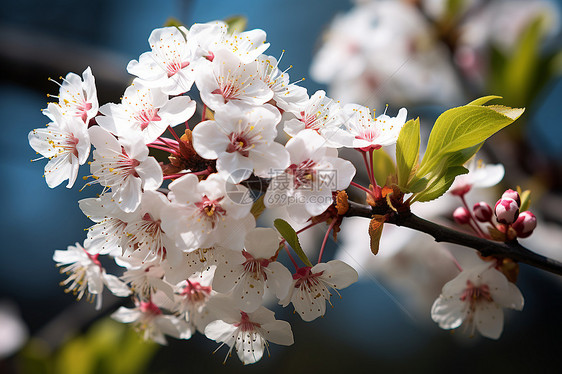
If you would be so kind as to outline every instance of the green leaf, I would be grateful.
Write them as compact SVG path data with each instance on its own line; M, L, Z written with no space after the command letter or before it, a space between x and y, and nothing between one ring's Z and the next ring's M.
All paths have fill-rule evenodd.
M414 200L417 201L424 202L433 200L441 196L448 191L457 176L459 175L468 173L468 169L462 166L454 166L447 168L445 172L441 177L437 179L421 193L417 195Z
M265 194L262 194L253 204L251 208L251 213L254 217L256 220L262 214L266 207L265 208L264 200Z
M311 267L313 266L308 258L302 249L299 241L298 236L295 231L290 224L282 219L277 219L274 221L274 225L278 231L286 241L292 248L301 260L305 265Z
M243 16L238 15L240 16L234 16L226 18L225 21L228 27L228 32L229 34L233 34L234 32L239 33L243 32L246 28L247 24L247 19Z
M380 149L373 152L372 162L374 175L376 181L378 185L383 186L385 185L388 177L389 176L395 173L395 169L394 162L390 156L382 149Z
M490 96L485 96L472 101L466 105L472 105L481 106L485 104L491 100L497 99L501 99L502 98L501 96L493 95L488 95Z
M420 125L419 118L406 122L402 128L399 135L396 146L396 157L398 173L398 186L402 188L407 188L410 177L412 171L417 164L419 156L420 138Z
M522 191L520 187L521 186L517 186L517 190L520 196L521 205L520 206L520 212L522 212L528 210L530 206L531 202L531 191L529 190Z
M481 143L501 129L509 125L523 113L524 109L511 108L497 105L489 106L482 106L469 105L450 109L443 113L436 121L429 138L427 149L417 174L419 178L423 177L437 167L445 155L464 149L469 148Z

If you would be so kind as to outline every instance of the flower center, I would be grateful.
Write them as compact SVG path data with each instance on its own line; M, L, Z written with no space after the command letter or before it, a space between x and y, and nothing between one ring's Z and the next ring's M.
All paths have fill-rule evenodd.
M195 204L199 211L202 216L205 217L211 221L213 228L216 223L222 216L226 214L226 211L221 207L220 202L222 201L223 197L218 198L213 200L209 199L205 194L201 201L196 203Z
M146 302L142 301L141 301L139 307L140 311L146 314L153 316L161 315L162 313L160 309L151 301Z
M166 61L165 66L167 73L168 78L169 78L173 76L181 70L188 66L189 66L190 62L184 61L178 60L180 59L176 59L171 61Z
M490 293L489 286L487 285L476 286L469 280L467 280L467 287L462 294L460 298L461 301L466 301L473 305L481 301L492 302L493 300Z
M260 258L258 259L254 258L251 254L244 250L241 252L246 259L246 261L242 264L244 268L244 272L250 274L254 279L266 281L267 279L267 275L264 270L271 262L267 259Z
M234 326L238 328L243 332L252 332L257 328L255 327L260 328L261 324L254 322L250 321L248 314L242 311L240 311L241 315L241 319L239 323L234 324Z
M191 282L188 278L187 285L182 289L181 295L187 298L190 302L195 303L199 303L203 302L207 299L211 292L212 288L209 286L203 286L197 282Z
M316 273L312 273L311 267L303 267L299 268L295 274L293 274L293 279L296 280L294 288L306 288L310 289L310 288L319 284L320 282L317 278L323 274L323 272Z
M140 121L140 126L141 130L145 130L151 122L159 121L162 119L161 118L158 114L158 109L154 108L150 108L142 111L136 114L134 117L139 123Z
M303 189L312 189L312 184L315 178L316 174L315 168L316 164L313 160L307 159L309 160L302 161L298 166L295 164L290 165L288 169L287 168L287 173L293 175L293 180L294 188L297 189L303 187Z

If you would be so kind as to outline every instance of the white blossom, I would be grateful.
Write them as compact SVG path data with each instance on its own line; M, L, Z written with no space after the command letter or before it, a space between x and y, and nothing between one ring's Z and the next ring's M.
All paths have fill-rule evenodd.
M48 186L54 188L64 181L68 179L67 189L73 186L78 174L79 165L84 164L88 158L90 151L90 139L86 124L76 117L64 115L60 107L55 104L51 103L48 106L48 116L53 122L49 123L46 128L32 130L28 135L28 139L31 146L35 151L44 157L38 158L49 158L49 161L45 167L45 172L44 176Z
M230 347L225 360L229 357L234 348L243 364L252 364L258 361L262 358L264 350L268 350L269 342L284 345L292 345L294 341L291 329L290 324L284 321L276 320L273 312L263 307L261 307L252 313L248 313L236 310L224 299L215 298L213 306L218 319L208 324L205 329L205 334L208 338L222 343L217 350L225 344Z
M282 145L274 141L277 134L276 126L279 122L281 117L278 111L272 106L267 104L261 107L239 106L229 103L216 112L213 121L200 122L193 130L193 145L198 154L207 159L217 159L217 170L227 179L233 183L238 183L250 177L251 173L264 178L270 177L273 170L285 170L289 165L289 154Z
M237 308L246 312L253 312L261 306L265 288L271 288L279 300L286 297L292 281L291 274L288 269L275 260L279 249L279 238L277 232L270 228L257 228L247 233L245 241L245 247L243 251L226 263L218 263L213 283L213 287L217 292L226 293L230 291Z
M145 87L140 81L136 81L127 88L123 96L121 104L108 103L101 107L100 112L105 116L99 116L95 118L99 125L119 137L139 136L143 138L146 144L153 142L166 131L168 126L172 127L186 122L195 113L196 105L188 96L178 96L170 99L158 88Z
M326 301L330 302L330 288L336 291L347 287L358 280L358 274L352 267L341 261L337 260L333 260L326 263L319 263L312 267L301 267L293 276L293 283L289 290L287 297L279 302L284 307L292 303L297 313L301 316L304 321L311 321L324 315L326 310Z
M442 293L432 306L431 313L432 318L442 329L454 329L464 324L472 336L476 328L483 336L493 339L498 339L503 329L503 313L502 308L509 308L517 310L522 310L524 303L523 297L517 287L512 283L499 271L494 268L493 263L486 262L471 268L464 270L455 278L443 286Z
M114 295L122 297L127 296L131 293L130 289L114 275L108 274L102 266L98 258L99 254L91 254L83 247L78 242L73 246L68 246L67 251L57 250L54 254L53 259L61 269L61 273L65 273L70 276L60 284L67 287L66 292L72 292L80 300L85 294L90 301L96 300L96 309L100 309L102 304L102 292L105 285Z
M98 183L107 188L111 188L111 195L121 209L126 212L133 212L140 204L142 191L155 190L162 184L163 178L161 167L153 157L148 156L148 149L141 138L131 138L124 140L118 140L108 132L99 126L92 126L89 130L92 143L96 148L94 152L94 160L90 165L91 172L95 180L89 184Z

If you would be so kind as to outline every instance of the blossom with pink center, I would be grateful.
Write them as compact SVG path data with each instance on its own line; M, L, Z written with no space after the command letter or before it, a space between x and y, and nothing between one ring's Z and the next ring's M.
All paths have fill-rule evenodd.
M229 103L215 113L214 120L200 123L193 129L193 146L200 156L207 159L217 159L217 170L227 179L233 183L238 183L250 177L252 173L264 178L271 177L271 170L283 170L289 166L289 155L284 146L274 141L277 134L276 126L282 117L273 106L267 104L261 107L239 106Z
M84 244L89 248L89 252L93 254L110 254L114 256L118 256L122 254L122 247L127 236L125 229L127 225L127 221L131 219L132 213L123 212L109 195L103 195L98 198L90 198L79 200L79 207L86 216L96 224L88 228L88 234Z
M341 110L339 103L327 97L324 91L320 90L299 106L295 106L287 110L297 118L292 118L285 121L284 130L287 134L294 137L301 131L307 129L313 130L323 136L328 129L335 129L340 127L342 123ZM332 143L330 137L325 137L327 146L338 146Z
M337 149L327 147L324 138L311 129L300 131L297 136L287 141L286 148L290 155L290 166L282 173L272 179L265 194L264 203L267 208L285 206L291 218L302 223L311 217L323 213L333 202L332 193L337 190L342 190L348 187L355 174L355 168L351 162L339 158Z
M248 313L235 309L227 299L216 297L209 305L215 312L217 319L206 326L205 331L207 338L223 343L216 349L218 350L225 344L230 347L224 361L225 363L234 348L243 364L253 364L261 359L265 350L269 351L269 341L281 345L292 345L294 341L290 325L287 321L276 320L273 312L263 307L261 307L252 313Z
M149 261L154 258L161 260L166 259L172 264L179 262L181 258L181 252L176 246L174 241L161 227L161 218L162 212L170 203L164 194L154 191L145 191L142 195L141 203L139 207L133 214L129 216L125 230L126 234L126 239L123 245L123 256L129 256L133 253L144 261Z
M265 288L271 288L279 300L285 298L291 284L291 274L285 266L276 261L280 241L277 232L270 228L257 228L247 233L245 241L245 248L241 254L237 252L238 256L225 263L217 263L217 268L213 282L213 287L217 292L226 293L230 291L236 307L246 312L253 312L262 304Z
M381 147L395 144L398 138L401 129L405 123L407 115L407 110L402 107L396 117L389 117L386 113L375 118L371 114L370 109L356 104L348 104L343 107L342 117L344 128L332 128L325 131L324 136L340 146L360 149L365 151L382 148Z
M134 253L132 255L123 257L116 257L115 262L119 265L127 269L120 278L125 282L128 283L135 292L136 296L144 300L150 300L153 295L158 291L162 293L172 300L173 298L173 287L167 282L163 280L165 273L162 264L158 258L154 258L150 261L145 261Z
M99 126L92 126L89 130L92 143L96 148L93 153L94 159L90 166L91 171L94 181L88 184L98 183L111 190L110 195L124 212L132 212L140 206L142 192L159 188L163 180L162 169L156 160L148 155L148 149L141 138L122 139L118 140L111 134Z
M57 104L49 103L47 114L52 121L46 128L32 130L28 135L30 146L43 157L36 159L49 158L49 162L45 165L45 172L44 176L48 186L53 189L64 181L68 179L67 188L71 188L75 182L78 174L79 165L83 164L87 161L90 151L90 137L88 133L87 126L83 121L75 117L64 115L61 108Z
M162 293L157 293L152 297L158 304L174 313L186 321L192 334L196 331L203 333L205 328L209 322L215 320L212 310L208 308L207 304L218 293L211 288L215 268L214 266L202 272L198 272L178 283L174 288L174 294L172 300Z
M443 329L454 329L464 324L472 336L476 328L483 336L493 339L498 339L503 329L503 313L502 308L509 308L519 310L523 308L524 300L518 288L512 283L499 271L495 269L492 263L481 261L481 264L461 272L457 277L445 284L441 294L433 305L431 312L432 319Z
M244 104L258 106L266 103L273 98L273 92L266 83L259 79L257 64L255 61L245 64L233 53L224 49L219 49L215 54L212 63L207 66L202 66L196 78L196 85L200 92L202 101L211 109L215 111L230 102L237 104Z
M240 254L240 249L234 250L217 245L204 248L199 248L192 251L181 253L182 259L176 263L165 262L163 266L166 274L166 280L172 284L176 284L187 279L198 273L203 273L210 268L218 264L223 264L239 258Z
M104 284L114 295L122 297L128 296L131 292L127 286L115 276L107 273L101 264L98 258L100 254L92 254L78 243L73 246L68 246L67 251L57 250L54 254L53 259L61 269L61 273L65 273L69 275L67 279L59 284L63 286L67 286L65 292L71 292L80 300L85 294L90 302L97 298L96 309L100 310L102 303L102 295Z
M293 282L286 297L278 303L285 307L290 303L292 303L296 311L304 321L311 321L325 314L326 308L326 301L330 302L330 288L336 291L347 287L358 280L358 275L357 271L347 264L338 260L333 260L326 263L319 263L312 267L304 267L297 270L293 277Z
M190 90L194 81L196 72L197 58L195 54L197 46L193 40L189 38L189 33L185 35L176 27L166 27L153 30L148 40L152 50L144 53L140 56L138 61L134 60L130 61L127 67L127 71L131 74L137 76L144 85L151 87L160 87L164 93L170 95L177 95L182 94Z
M195 113L196 103L187 96L178 96L171 99L158 88L146 87L137 80L125 90L121 104L108 103L101 107L100 112L105 116L99 116L95 119L99 125L119 137L127 137L133 134L142 137L146 144L153 142L164 133L168 126L172 127L184 123Z
M92 74L90 66L82 73L82 79L76 73L68 73L66 77L62 79L62 85L55 81L60 87L58 96L47 95L50 97L59 97L58 105L60 106L62 113L66 116L76 117L86 124L97 115L99 106L97 96L94 76ZM50 111L47 107L46 112L47 116Z
M175 238L177 246L188 252L201 248L208 248L216 244L225 246L229 248L242 248L245 233L255 226L255 220L250 213L251 204L241 204L233 201L227 196L226 181L217 174L213 174L201 182L194 174L188 174L171 183L169 187L170 191L168 197L172 203L162 213L162 227L165 232ZM240 190L246 190L244 186L239 186Z
M172 315L165 315L162 311L156 304L151 301L143 301L135 300L136 307L132 309L121 307L110 316L121 323L133 323L137 329L141 331L145 340L152 340L163 345L167 345L165 335L171 336L180 339L189 339L191 336L191 331L184 320Z
M203 57L207 61L213 61L217 51L223 49L233 53L244 63L249 63L253 61L269 47L269 43L266 43L266 33L260 29L255 29L242 32L238 32L238 30L230 30L226 23L222 21L213 21L206 23L196 23L191 26L188 35L186 27L179 27L197 45L197 56Z

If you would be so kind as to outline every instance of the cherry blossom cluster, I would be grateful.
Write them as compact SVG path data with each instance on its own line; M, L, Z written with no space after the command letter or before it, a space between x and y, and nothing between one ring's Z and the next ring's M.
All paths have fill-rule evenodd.
M225 361L234 349L244 365L257 362L269 348L269 342L290 346L294 340L289 322L277 320L271 306L291 307L307 323L325 315L331 295L359 280L357 270L341 260L321 261L330 233L335 240L349 208L345 189L352 186L366 194L366 202L373 206L403 195L389 186L378 186L375 177L375 151L395 144L408 116L404 107L393 117L384 113L377 116L367 107L333 101L321 90L311 95L279 67L279 60L264 53L269 48L264 30L237 32L221 21L155 29L148 38L150 49L128 64L127 70L134 78L118 103L98 104L95 80L89 67L80 76L71 72L62 80L56 102L49 103L43 112L51 122L44 128L32 130L28 136L31 147L47 161L44 178L51 189L66 181L69 189L76 183L80 166L88 164L90 174L84 177L84 191L95 189L98 196L79 200L79 208L92 222L84 242L56 251L53 258L67 278L61 284L79 299L85 297L101 308L104 289L119 297L131 297L134 308L121 307L111 315L120 322L133 324L145 338L166 345L166 336L187 340L197 331L229 348ZM432 317L444 329L456 328L463 323L474 326L486 336L497 338L503 327L501 307L522 309L523 299L498 259L489 259L469 268L445 285L432 310ZM503 166L475 167L468 174L457 179L451 193L461 197L476 234L488 238L475 220L488 214L487 206L474 207L474 217L468 210L464 196L472 187L496 185L503 178ZM509 190L495 208L499 227L492 223L492 228L503 235L529 236L536 222L529 212L519 213L522 202ZM322 223L328 226L315 264L310 261L300 245L298 235ZM354 182L356 168L350 161L340 158L338 148L351 148L363 157L369 187ZM283 219L275 220L275 229L264 226L261 215L266 210L273 217L284 217L302 228L296 231ZM107 274L112 261L121 268L120 274ZM397 201L409 210L408 201Z
M285 307L291 304L305 322L324 316L331 294L357 281L357 271L339 259L322 263L322 255L329 233L336 230L342 219L334 205L334 195L350 186L357 170L351 162L338 157L338 148L349 146L365 154L395 142L408 114L403 108L395 118L384 114L374 118L368 108L352 104L342 105L318 91L311 96L278 67L279 60L264 53L269 45L262 30L234 32L222 21L183 27L166 27L154 30L149 37L150 50L128 64L127 71L135 77L118 103L98 104L95 80L89 67L80 76L70 72L62 81L57 99L43 111L51 123L29 133L29 144L46 162L44 178L51 189L66 181L69 189L75 184L81 166L87 163L90 169L83 189L89 191L99 185L98 197L81 199L78 206L92 222L84 242L55 252L54 260L68 278L60 284L79 298L85 297L101 308L104 287L116 296L133 298L134 308L119 307L112 318L133 325L147 338L165 345L167 336L187 340L197 331L235 351L245 365L260 360L270 342L289 346L294 341L289 323L277 320L267 306L277 303ZM323 222L329 225L316 265L297 253L305 265L298 265L286 240L273 228L256 227L256 220L265 208L311 227ZM123 269L120 275L107 274L107 263L113 261ZM291 138L285 144L278 142L278 126ZM189 96L196 86L202 105ZM294 265L292 272L279 260L281 256ZM263 188L256 192L251 182L258 180ZM169 157L164 161L154 158L160 151ZM201 121L192 118L200 105Z

